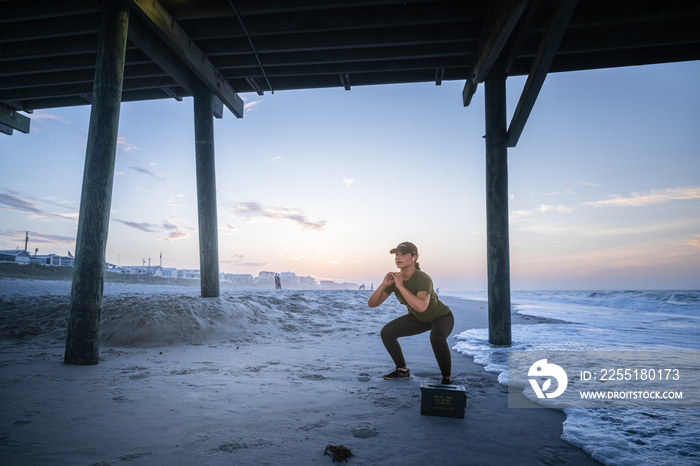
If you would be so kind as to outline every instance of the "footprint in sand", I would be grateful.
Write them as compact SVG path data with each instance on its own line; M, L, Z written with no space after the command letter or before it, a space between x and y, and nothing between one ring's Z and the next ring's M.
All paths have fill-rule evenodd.
M377 431L369 426L359 426L353 430L353 436L356 438L366 439L377 435L378 433Z

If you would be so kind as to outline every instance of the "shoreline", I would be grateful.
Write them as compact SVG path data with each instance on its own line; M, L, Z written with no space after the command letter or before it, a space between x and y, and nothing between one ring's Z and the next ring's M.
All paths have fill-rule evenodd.
M412 376L411 380L385 381L380 376L391 369L391 361L382 344L378 333L397 311L390 307L371 310L360 305L367 295L360 292L330 292L322 303L325 314L313 321L303 308L304 291L264 295L265 299L276 299L274 307L295 304L279 316L285 330L272 323L248 328L249 339L166 345L156 347L103 345L98 366L67 366L62 363L63 339L0 340L0 364L4 376L0 384L0 459L3 464L112 464L124 461L156 465L201 464L288 464L291 457L301 464L332 464L330 457L322 455L326 446L342 444L354 452L349 465L415 465L446 461L459 464L490 464L497 460L505 464L598 464L587 453L561 440L563 412L547 409L516 409L507 407L507 387L497 383L496 376L453 350L453 377L467 388L467 406L464 420L420 415L420 383L438 380L439 372L426 334L400 339ZM486 321L486 303L445 297L456 318L453 335ZM141 296L136 288L123 295L146 308L156 306L147 289ZM199 301L210 307L226 299ZM271 321L273 314L269 309L265 313Z

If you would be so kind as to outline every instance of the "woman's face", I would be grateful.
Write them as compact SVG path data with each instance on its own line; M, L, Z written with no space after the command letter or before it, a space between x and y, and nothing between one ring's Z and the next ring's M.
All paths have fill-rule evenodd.
M395 252L395 262L397 267L401 269L411 265L414 261L413 260L414 256L410 253L403 253L400 251Z

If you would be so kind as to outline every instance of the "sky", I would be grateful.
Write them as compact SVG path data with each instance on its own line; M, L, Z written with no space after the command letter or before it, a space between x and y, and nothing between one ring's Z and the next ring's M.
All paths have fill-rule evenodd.
M287 272L327 280L378 286L387 271L396 270L389 249L407 240L417 244L422 267L442 290L482 290L487 288L485 197L484 87L480 85L469 107L461 105L462 80L437 85L433 83L310 90L241 95L246 104L245 117L237 120L229 111L215 125L220 272L257 275L260 271ZM700 289L700 61L673 64L549 74L516 148L509 149L510 260L512 289ZM122 104L106 260L120 266L162 263L164 267L199 269L193 114L192 98ZM0 135L0 249L24 248L25 231L29 231L29 252L74 254L90 106L34 111L29 134ZM512 116L526 79L513 76L507 80L508 118Z

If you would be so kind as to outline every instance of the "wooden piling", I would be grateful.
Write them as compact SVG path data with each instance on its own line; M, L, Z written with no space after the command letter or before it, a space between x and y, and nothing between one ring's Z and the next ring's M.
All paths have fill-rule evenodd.
M506 96L506 76L501 67L496 65L485 82L486 169L487 237L489 342L496 345L511 345L510 267L509 262L508 180L507 157Z
M202 88L195 91L194 98L196 168L200 254L200 269L201 297L216 297L220 296L218 245L218 232L215 163L212 96L211 92Z
M98 52L95 74L81 198L71 298L71 305L64 359L65 364L86 365L97 364L99 355L99 337L105 266L105 257L114 173L123 75L128 27L128 7L122 0L103 0L102 5Z

